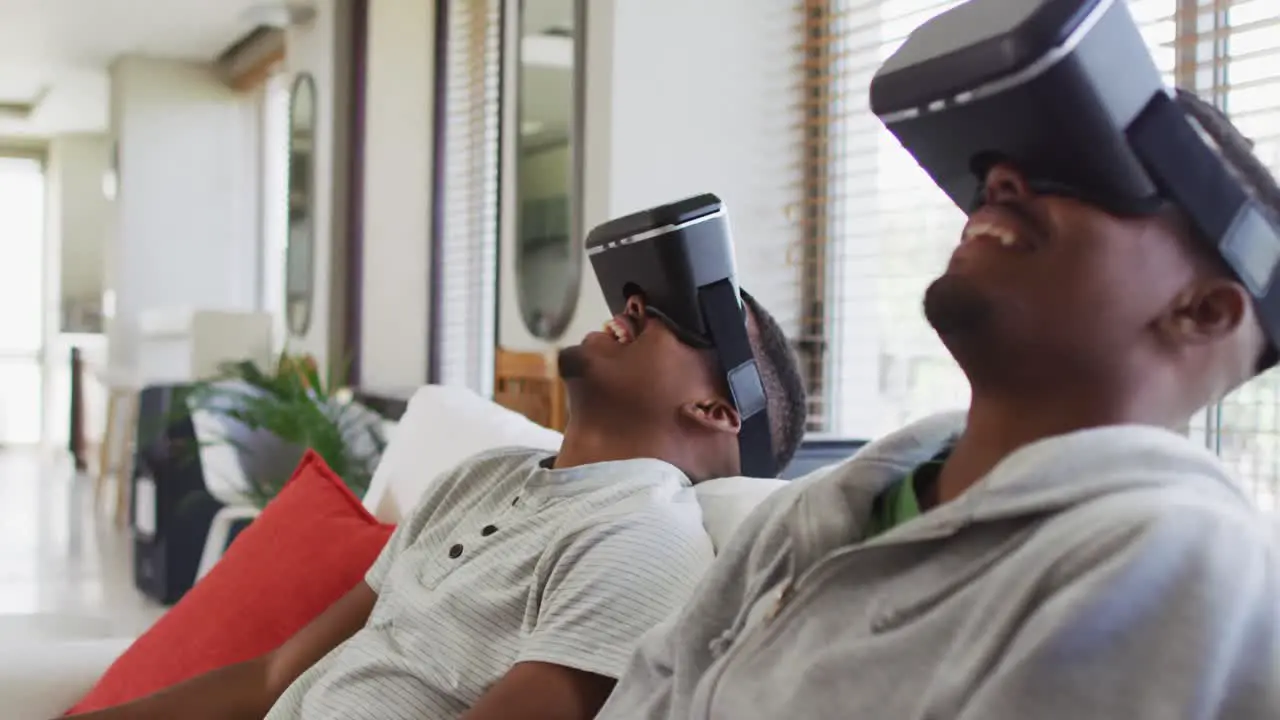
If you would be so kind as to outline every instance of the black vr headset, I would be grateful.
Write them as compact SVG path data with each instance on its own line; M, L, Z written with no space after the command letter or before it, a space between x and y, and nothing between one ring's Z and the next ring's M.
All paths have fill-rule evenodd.
M1212 143L1165 86L1124 0L970 0L926 22L884 63L871 81L870 104L873 112L958 206L968 210L979 196L986 172L997 162L1008 161L1020 169L1036 192L1073 196L1119 215L1149 215L1170 202L1184 211L1202 239L1211 244L1253 296L1260 321L1273 346L1280 341L1280 290L1275 281L1280 258L1280 229L1225 164Z
M748 338L745 314L737 285L734 252L727 211L722 201L714 194L704 194L609 221L593 229L586 238L586 251L612 314L622 314L630 296L643 296L647 314L663 322L686 345L715 351L740 418L739 442L742 473L749 476L774 477L782 469L775 466L765 395L760 375Z

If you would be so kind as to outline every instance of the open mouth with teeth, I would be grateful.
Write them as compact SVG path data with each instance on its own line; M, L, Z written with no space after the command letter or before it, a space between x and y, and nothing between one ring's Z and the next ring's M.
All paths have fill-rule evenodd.
M978 220L972 221L965 227L962 237L962 244L981 243L990 243L1004 249L1026 252L1035 249L1035 244L1029 240L1023 233L1009 226L999 223Z
M604 326L603 331L611 336L619 345L627 345L633 342L640 333L636 319L625 313L616 316L607 321Z

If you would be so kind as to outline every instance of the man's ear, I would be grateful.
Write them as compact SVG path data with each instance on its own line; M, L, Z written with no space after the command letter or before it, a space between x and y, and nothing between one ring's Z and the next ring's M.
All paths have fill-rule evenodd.
M682 415L710 430L734 434L738 434L741 424L741 419L739 414L732 404L721 398L715 397L704 400L686 403L679 408Z
M1234 333L1248 316L1251 299L1243 287L1238 283L1226 278L1207 278L1193 283L1181 291L1159 323L1161 332L1172 346L1198 345L1211 342Z

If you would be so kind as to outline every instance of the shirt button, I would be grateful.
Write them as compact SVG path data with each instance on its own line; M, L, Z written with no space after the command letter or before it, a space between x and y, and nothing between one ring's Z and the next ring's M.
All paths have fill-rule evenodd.
M484 527L481 532L482 536L489 536L497 532L498 529L495 525L491 524Z
M454 544L450 549L448 554L450 558L455 559L459 557L462 553L464 549L463 545L459 544Z

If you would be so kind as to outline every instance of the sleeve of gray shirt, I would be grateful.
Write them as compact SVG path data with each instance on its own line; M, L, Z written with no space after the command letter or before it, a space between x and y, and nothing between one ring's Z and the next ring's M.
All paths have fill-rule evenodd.
M546 662L614 678L620 676L640 637L683 605L714 558L711 543L696 513L674 513L671 508L660 505L644 509L606 513L569 532L546 555L552 559L538 570L538 606L534 627L528 629L518 655L517 662Z
M1100 539L1054 582L1045 597L1015 628L999 657L973 662L974 690L956 716L959 720L1122 718L1130 720L1261 718L1280 718L1280 562L1273 544L1260 539L1258 525L1234 523L1232 517L1189 507L1180 512L1165 513L1145 527L1122 538Z

